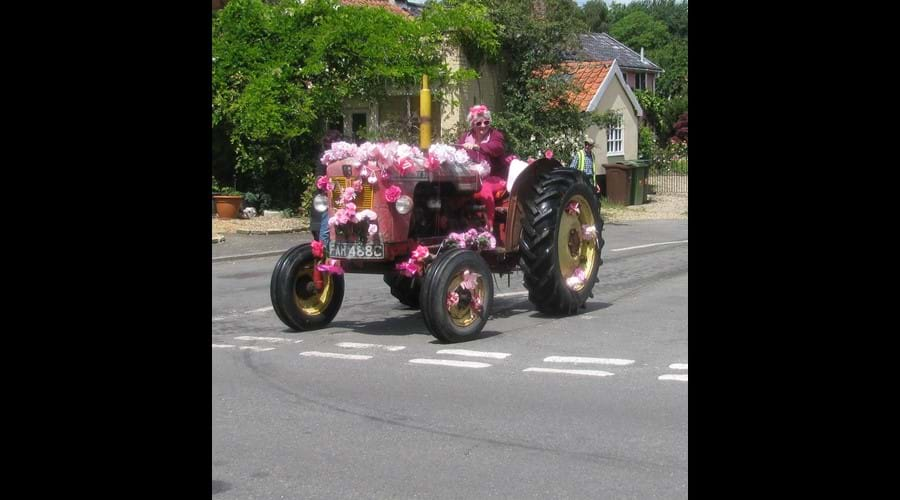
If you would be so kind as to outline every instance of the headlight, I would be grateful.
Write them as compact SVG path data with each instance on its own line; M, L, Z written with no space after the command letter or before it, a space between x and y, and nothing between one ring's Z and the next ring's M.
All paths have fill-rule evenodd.
M316 194L313 201L313 205L314 209L318 212L323 212L327 211L328 207L328 197L322 194Z
M401 195L394 204L398 213L403 214L407 214L411 209L413 204L413 200L407 195Z

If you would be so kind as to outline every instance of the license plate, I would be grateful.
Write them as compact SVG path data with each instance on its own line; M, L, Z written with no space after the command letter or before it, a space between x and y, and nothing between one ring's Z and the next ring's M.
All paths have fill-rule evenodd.
M384 259L384 249L383 244L370 244L329 241L329 258L357 259Z

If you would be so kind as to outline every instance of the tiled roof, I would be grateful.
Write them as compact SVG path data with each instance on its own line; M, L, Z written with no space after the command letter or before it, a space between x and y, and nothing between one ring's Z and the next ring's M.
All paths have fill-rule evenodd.
M566 74L572 76L572 83L581 90L572 98L572 102L582 111L586 111L589 103L593 98L606 77L614 61L605 61L565 62L560 65L561 69ZM541 76L546 77L551 75L553 71L549 69L545 69L541 71Z
M413 16L408 12L386 0L341 0L341 4L345 5L365 7L378 7L383 8L393 13L409 17Z
M652 62L645 55L643 63L639 53L626 46L606 33L579 34L580 43L582 48L577 54L573 54L571 58L584 61L604 61L616 59L621 68L641 70L655 72L661 72L662 68Z

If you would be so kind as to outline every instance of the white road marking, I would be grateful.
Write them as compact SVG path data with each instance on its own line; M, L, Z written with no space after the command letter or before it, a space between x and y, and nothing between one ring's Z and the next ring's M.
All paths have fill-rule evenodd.
M269 347L265 348L253 346L240 346L240 349L245 350L251 350L255 352L263 352L272 350L276 349Z
M295 345L297 343L300 343L304 341L301 339L299 340L294 341Z
M390 351L397 351L402 350L406 348L406 346L394 346L378 344L361 343L347 342L341 342L336 344L336 346L346 348L354 348L358 349L369 348L379 348Z
M688 368L688 364L686 363L674 363L669 365L670 370L671 369L680 369L687 370Z
M504 359L512 354L508 353L475 351L459 349L444 349L437 351L437 354L444 354L475 357L481 357L499 359Z
M675 241L656 243L648 244L622 248L616 249L611 249L610 252L615 252L635 249L651 247L656 246L673 244L682 243L687 243L689 240L679 240Z
M224 344L212 344L212 348L230 348L235 347L234 345Z
M518 292L509 292L497 294L494 295L495 298L506 297L512 296L527 295L529 291L520 291Z
M274 306L267 306L269 307L265 307L245 312L245 314L248 314L260 312L265 312L274 310Z
M234 340L249 341L259 341L274 342L278 343L283 342L290 342L290 339L275 337L269 337L247 336L240 336L238 337L234 337Z
M477 362L465 361L444 360L432 359L411 359L408 363L438 365L469 368L483 368L491 366L490 364Z
M332 353L313 351L309 351L300 353L301 356L314 357L319 357L340 359L355 360L367 360L372 358L372 356L364 355L356 355L346 354Z
M221 321L227 319L225 318L227 317L223 316L212 317L212 321Z
M688 382L688 374L668 374L666 375L662 375L657 378L660 380L668 380L681 381Z
M577 375L602 376L612 376L613 373L604 371L594 370L573 370L557 369L543 368L531 367L523 370L523 372L542 372L551 373L572 374Z
M633 364L635 360L608 358L576 357L562 356L549 356L542 361L547 362L576 363L606 364L619 365L621 366Z

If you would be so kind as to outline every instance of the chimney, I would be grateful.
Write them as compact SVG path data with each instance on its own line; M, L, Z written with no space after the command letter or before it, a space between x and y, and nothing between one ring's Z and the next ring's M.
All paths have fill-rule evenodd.
M640 59L642 63L645 62L644 53L644 49L645 48L641 47Z

